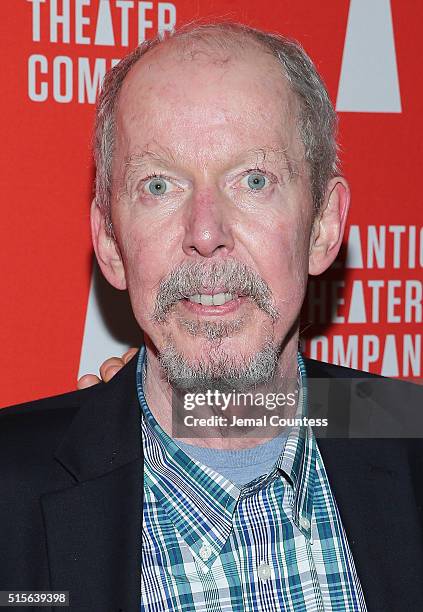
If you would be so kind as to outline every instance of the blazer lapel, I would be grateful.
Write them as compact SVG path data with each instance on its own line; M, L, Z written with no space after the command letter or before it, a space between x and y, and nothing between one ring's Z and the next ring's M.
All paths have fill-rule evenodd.
M75 478L75 486L65 490L46 494L41 500L45 521L48 557L52 590L69 590L71 610L81 612L99 610L110 612L131 612L140 610L141 539L143 492L143 472L140 413L135 386L135 371L136 357L109 384L99 386L81 406L65 437L56 452L56 460Z

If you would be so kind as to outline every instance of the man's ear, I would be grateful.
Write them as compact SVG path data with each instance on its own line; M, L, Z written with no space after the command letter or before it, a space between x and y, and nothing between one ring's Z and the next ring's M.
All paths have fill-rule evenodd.
M105 216L97 204L94 199L91 206L91 229L93 245L99 265L103 274L110 284L116 288L122 290L127 288L125 272L120 251L115 239L110 234L107 230Z
M323 273L334 261L339 251L344 233L346 220L350 202L350 192L348 184L343 177L335 177L328 182L326 193L320 209L315 218L310 239L309 260L309 275L317 275Z

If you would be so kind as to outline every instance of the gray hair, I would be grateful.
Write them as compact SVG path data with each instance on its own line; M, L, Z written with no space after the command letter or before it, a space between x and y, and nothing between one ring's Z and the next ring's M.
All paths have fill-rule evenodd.
M337 123L337 116L325 86L312 61L298 42L278 34L268 33L237 23L224 22L204 24L190 24L170 33L157 35L154 39L143 42L106 74L103 83L97 104L94 144L94 153L96 165L96 203L105 215L108 231L113 235L111 219L112 167L115 133L115 116L117 101L124 79L133 65L145 54L170 38L184 40L188 42L202 42L228 49L236 39L238 45L243 39L248 42L255 41L266 52L276 58L283 68L283 74L287 79L299 103L299 132L304 147L305 159L308 165L314 207L317 212L323 200L328 180L339 173L336 141Z

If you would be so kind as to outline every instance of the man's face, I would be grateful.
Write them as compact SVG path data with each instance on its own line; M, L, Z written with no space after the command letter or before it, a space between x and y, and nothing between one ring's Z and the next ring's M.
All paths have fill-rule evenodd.
M296 347L296 324L306 288L313 209L309 179L297 126L297 103L275 59L253 47L213 58L213 52L183 55L177 44L171 42L150 52L139 61L126 78L121 91L116 116L116 141L113 164L112 221L123 266L121 279L115 285L128 288L136 319L159 353L201 370L212 367L215 375L224 374L228 367L241 373L255 356L264 354L270 345L274 353L287 341Z

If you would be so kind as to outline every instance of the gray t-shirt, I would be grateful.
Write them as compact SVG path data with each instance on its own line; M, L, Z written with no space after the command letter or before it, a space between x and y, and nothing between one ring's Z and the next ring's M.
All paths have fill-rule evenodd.
M206 447L201 447L190 444L174 439L175 443L189 456L194 459L211 468L235 484L240 488L244 485L264 474L268 474L272 470L284 447L287 437L287 433L285 432L272 439L263 443L250 448L233 450L221 449L217 449Z

